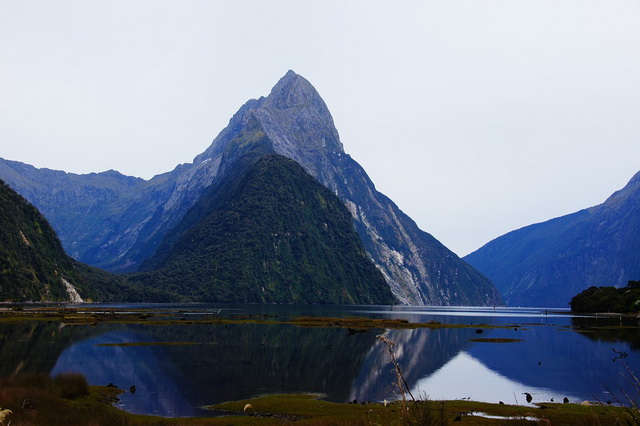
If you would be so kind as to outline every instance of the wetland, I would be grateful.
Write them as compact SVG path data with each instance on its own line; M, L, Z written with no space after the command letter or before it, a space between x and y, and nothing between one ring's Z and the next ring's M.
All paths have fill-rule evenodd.
M0 378L24 374L44 374L52 376L68 373L81 373L91 386L115 385L121 392L115 406L129 413L170 417L204 417L221 415L220 404L277 394L316 395L321 403L378 402L399 400L387 349L376 336L383 334L390 341L412 394L433 401L470 401L523 406L567 401L580 404L583 400L606 403L638 395L628 374L640 371L640 337L638 319L628 317L571 315L568 311L520 308L246 305L4 305L0 311Z

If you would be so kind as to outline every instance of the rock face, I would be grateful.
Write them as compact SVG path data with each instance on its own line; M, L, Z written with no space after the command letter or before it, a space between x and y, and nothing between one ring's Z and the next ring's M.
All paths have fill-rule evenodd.
M36 169L16 162L0 161L0 177L40 208L57 230L66 249L79 260L114 271L133 271L154 253L169 231L178 224L207 188L217 180L249 151L255 152L257 143L262 154L275 153L292 159L340 198L350 211L365 249L383 274L393 293L401 303L414 304L493 305L501 303L499 294L489 281L430 235L424 232L389 199L377 191L363 169L344 150L331 116L324 102L308 81L290 70L276 85L269 96L247 102L233 117L207 150L195 158L193 163L179 166L171 172L143 181L108 172L81 176Z
M273 151L297 161L313 176L342 199L354 218L357 230L369 254L385 276L394 294L403 304L482 304L500 304L500 298L490 282L430 235L424 232L389 199L377 191L363 168L345 152L327 107L313 86L300 76L290 70L272 90L268 97L249 101L234 115L229 124L206 151L195 159L194 164L209 161L216 163L223 160L225 147L247 127L258 127L270 142Z
M357 304L392 304L396 302L384 278L369 259L354 228L351 216L339 199L307 173L294 161L280 155L264 155L246 164L240 162L206 192L175 229L171 231L154 256L143 265L152 271L131 276L130 281L154 288L169 289L186 296L192 301L238 303Z
M547 306L566 307L572 297L589 287L606 285L625 286L629 280L637 280L640 275L640 173L637 173L624 188L610 196L603 204L568 215L513 231L490 242L464 259L492 279L508 305Z

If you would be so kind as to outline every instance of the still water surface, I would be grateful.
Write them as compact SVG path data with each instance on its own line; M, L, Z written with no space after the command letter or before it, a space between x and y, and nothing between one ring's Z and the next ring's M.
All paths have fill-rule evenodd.
M127 392L121 396L119 407L130 412L166 416L190 416L213 415L201 406L268 393L300 392L323 393L329 401L377 401L397 399L387 349L375 338L383 329L354 334L343 328L320 327L305 328L292 325L242 324L219 325L193 324L163 326L138 324L66 325L45 321L0 325L1 376L22 372L58 373L70 371L84 373L90 384L101 385L113 383L125 390L135 384L135 393ZM227 306L187 305L170 307L187 319L221 309L220 316L243 315L269 315L283 320L295 315L346 316L405 319L414 322L437 321L441 323L471 325L465 328L386 330L387 337L394 342L397 357L414 395L434 399L470 399L480 401L526 404L524 392L531 393L534 402L554 401L613 400L634 393L626 367L640 373L640 336L637 319L579 317L539 309L427 307ZM513 343L496 343L472 341L478 339L504 338L521 340ZM168 305L151 305L149 309L167 309ZM117 345L125 343L149 343L130 346Z

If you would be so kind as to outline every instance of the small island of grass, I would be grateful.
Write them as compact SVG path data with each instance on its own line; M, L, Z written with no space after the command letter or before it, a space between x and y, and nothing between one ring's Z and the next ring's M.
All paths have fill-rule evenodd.
M122 425L279 425L287 424L316 425L342 424L347 425L406 425L423 424L430 425L465 424L516 424L531 423L561 425L587 424L614 425L633 421L634 409L597 404L589 405L570 403L542 403L535 406L523 406L485 403L464 400L444 401L407 401L408 410L403 409L402 402L365 402L335 403L322 400L319 395L297 394L282 394L258 396L247 400L228 402L208 407L229 414L217 417L175 418L130 414L113 407L119 395L125 391L113 386L88 386L84 377L78 374L67 373L53 377L32 374L16 376L0 380L0 409L5 411L4 424L63 425L73 424Z

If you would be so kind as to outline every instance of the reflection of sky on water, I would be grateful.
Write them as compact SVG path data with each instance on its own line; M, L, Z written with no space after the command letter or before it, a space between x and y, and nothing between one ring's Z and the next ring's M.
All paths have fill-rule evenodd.
M512 380L490 369L466 352L460 352L445 365L431 375L421 379L412 387L412 392L415 398L427 396L432 400L444 400L467 399L484 402L496 403L500 401L509 404L528 405L524 393L529 393L533 398L533 402L548 402L553 398L555 402L562 402L563 398L568 397L573 403L579 399L575 396L549 389L534 387Z
M198 406L274 392L316 392L326 394L331 401L380 401L397 397L386 347L374 338L382 329L353 334L339 327L309 329L292 326L256 324L239 324L231 326L192 325L160 327L140 324L122 326L100 325L89 333L79 333L77 339L64 349L51 372L76 371L85 374L91 384L104 385L111 382L124 389L136 385L136 394L126 393L121 396L121 407L131 412L175 416L203 415ZM233 309L248 314L273 314L285 317L302 314L404 318L414 322L438 321L444 324L477 324L471 327L399 329L386 331L387 337L395 343L394 349L410 387L416 397L426 394L433 400L469 398L480 401L526 404L525 392L532 394L534 402L560 401L567 396L573 403L588 399L608 400L612 397L605 392L605 384L616 390L625 387L622 364L616 360L619 351L629 354L624 360L634 371L640 371L635 330L611 330L609 319L584 318L574 324L570 315L555 314L532 308L368 307L246 307ZM196 344L185 346L97 346L103 343L149 342L171 342L186 341ZM478 338L520 339L520 342L501 344L471 341ZM585 327L586 334L570 330ZM595 325L600 329L586 329ZM72 330L83 330L82 325Z

